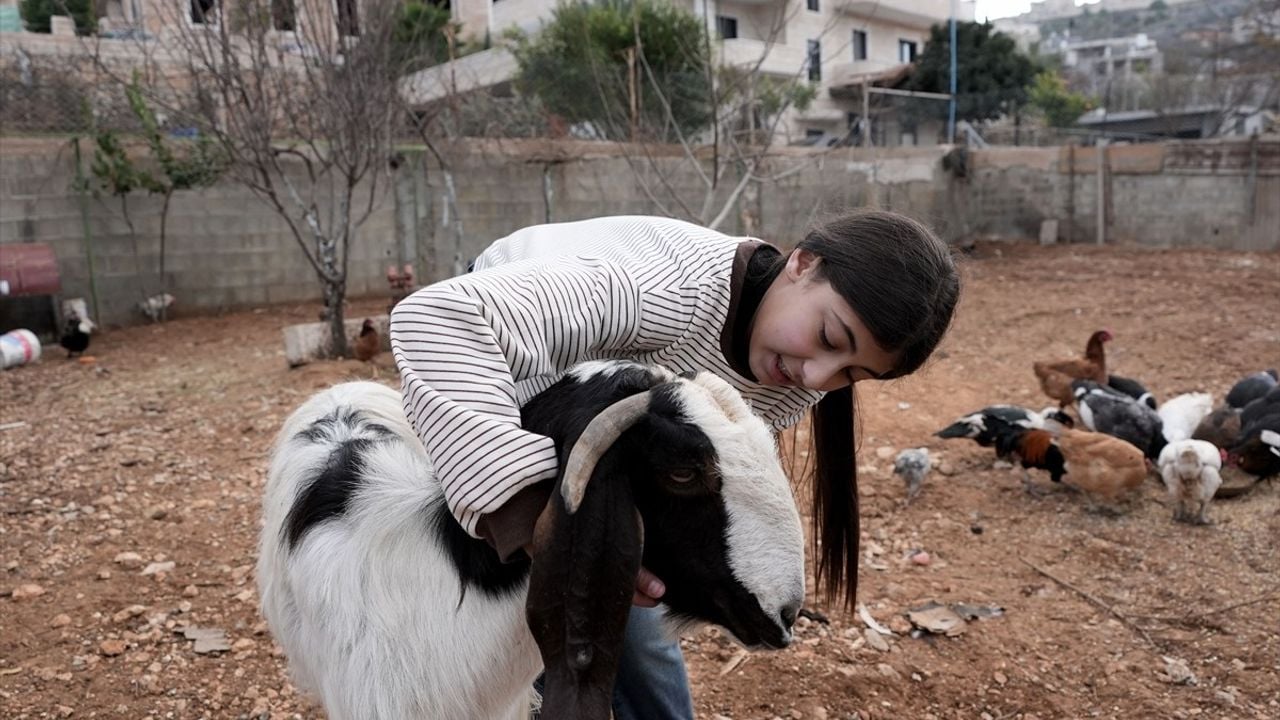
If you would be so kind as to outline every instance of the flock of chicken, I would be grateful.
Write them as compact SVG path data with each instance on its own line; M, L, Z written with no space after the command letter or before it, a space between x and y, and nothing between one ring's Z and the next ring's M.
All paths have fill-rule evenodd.
M1221 471L1225 463L1259 479L1280 475L1280 387L1275 369L1249 375L1235 384L1217 409L1210 394L1201 392L1178 395L1161 404L1139 382L1108 373L1104 346L1113 336L1105 329L1090 336L1083 358L1032 364L1043 392L1060 404L1038 412L1011 405L994 405L964 416L934 434L942 438L970 438L983 447L993 447L999 459L1022 464L1026 490L1036 492L1027 469L1045 469L1053 480L1082 491L1093 506L1110 508L1134 496L1152 469L1158 472L1174 507L1174 521L1208 524L1207 508L1222 484ZM901 451L895 460L894 471L906 480L909 500L917 493L930 466L927 450L920 448ZM1074 417L1064 410L1074 408Z

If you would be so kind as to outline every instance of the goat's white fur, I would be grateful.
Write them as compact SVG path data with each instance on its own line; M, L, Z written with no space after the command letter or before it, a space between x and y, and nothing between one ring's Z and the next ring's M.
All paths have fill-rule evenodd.
M527 716L533 679L541 669L541 659L524 617L527 582L507 598L495 601L478 588L469 588L463 598L459 577L422 514L425 508L442 500L426 452L404 416L399 393L377 383L359 382L336 386L311 398L287 420L279 436L268 479L257 577L264 615L288 657L295 684L320 698L332 720L436 718L514 718ZM684 410L711 438L719 455L728 523L729 566L771 616L803 599L803 543L799 517L779 465L771 433L724 381L703 374L686 385ZM393 440L374 443L364 455L364 481L343 516L332 518L306 531L291 554L282 530L293 503L324 466L334 444L299 438L298 434L338 408L352 408L395 433ZM360 438L365 431L358 427L348 435Z

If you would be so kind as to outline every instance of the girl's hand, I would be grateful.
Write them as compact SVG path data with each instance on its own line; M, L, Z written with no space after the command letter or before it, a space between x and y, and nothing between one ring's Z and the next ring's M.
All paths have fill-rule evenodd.
M665 585L652 573L641 566L636 581L636 587L633 598L633 605L641 607L654 607L665 592Z

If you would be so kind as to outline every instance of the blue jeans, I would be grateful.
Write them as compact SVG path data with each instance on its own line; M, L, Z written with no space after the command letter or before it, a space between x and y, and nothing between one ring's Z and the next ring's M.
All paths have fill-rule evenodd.
M615 720L693 720L694 716L691 692L682 653L678 641L670 640L664 635L661 623L663 612L662 608L643 608L632 606L625 633L618 674L615 682L613 703Z
M662 609L656 608L642 608L632 606L628 620L614 690L613 709L615 720L693 720L694 716L691 692L679 642L666 639L661 626ZM543 677L539 675L534 687L541 693L543 689Z

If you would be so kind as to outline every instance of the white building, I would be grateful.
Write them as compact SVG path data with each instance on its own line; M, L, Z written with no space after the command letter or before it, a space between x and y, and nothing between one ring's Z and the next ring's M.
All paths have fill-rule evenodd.
M946 22L954 6L958 20L973 20L974 6L972 0L694 0L674 0L702 18L720 39L718 51L722 63L739 66L758 66L758 72L771 76L813 82L819 87L816 100L803 111L791 111L782 123L783 141L845 136L861 112L860 102L849 98L848 88L911 62L922 50L932 25ZM496 85L515 77L516 62L507 49L499 46L420 72L405 85L414 102L427 103L453 92L468 92ZM452 11L465 36L497 43L508 28L515 27L531 33L550 17L557 0L453 0ZM909 133L899 138L886 138L886 142L931 143L932 138Z
M1155 41L1142 32L1132 36L1085 41L1051 37L1040 46L1041 55L1060 55L1064 69L1074 70L1084 83L1083 90L1088 94L1105 99L1114 92L1133 93L1136 87L1145 85L1148 78L1159 75L1163 69L1163 56ZM1113 104L1128 105L1124 100L1112 97Z

